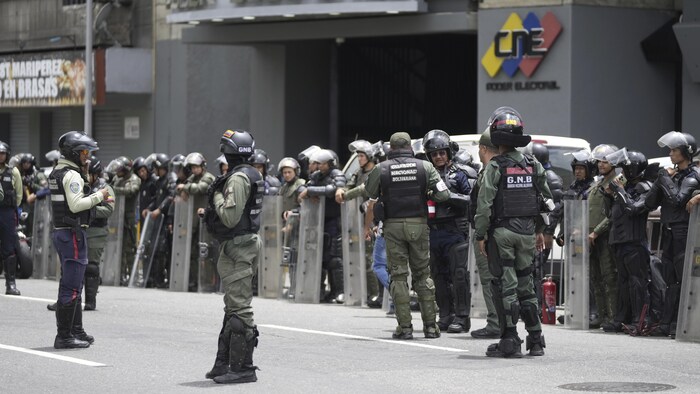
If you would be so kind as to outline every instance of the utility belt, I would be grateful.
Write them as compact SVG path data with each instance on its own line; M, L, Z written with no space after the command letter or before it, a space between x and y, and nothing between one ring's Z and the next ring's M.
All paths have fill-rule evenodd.
M68 226L54 226L55 231L56 230L62 230L69 229L76 233L80 230L86 229L89 225L81 225L80 223L80 219L76 219L68 217L65 217L61 220Z
M460 229L455 220L452 220L444 222L428 224L428 227L432 230L450 230L455 232L459 232L461 230Z

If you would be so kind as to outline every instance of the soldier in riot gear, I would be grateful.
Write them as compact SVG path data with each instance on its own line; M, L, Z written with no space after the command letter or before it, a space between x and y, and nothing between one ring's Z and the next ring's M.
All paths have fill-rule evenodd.
M346 192L356 187L362 187L369 173L374 169L376 162L376 151L372 144L365 140L357 140L349 143L348 148L351 153L356 153L360 167L351 177L345 187L336 189L336 202L341 203L346 200ZM383 301L383 289L379 287L379 283L372 269L373 259L373 246L374 240L371 236L370 239L365 241L366 286L367 290L367 305L371 308L381 308ZM369 198L363 193L363 205L361 209L363 214L367 211Z
M282 207L284 220L287 220L290 212L299 208L298 196L305 188L305 180L300 177L300 166L296 159L286 157L281 160L277 166L282 175L284 183L281 187L279 193L282 197Z
M20 206L23 212L27 212L28 216L25 221L24 232L27 234L32 234L34 203L37 198L42 198L49 194L48 183L46 175L37 169L35 157L29 153L22 153L18 155L19 157L19 169L22 177L23 189L22 202Z
M346 186L346 177L337 167L338 163L334 151L323 149L314 153L309 162L317 163L319 169L311 175L306 188L299 195L299 199L312 198L326 198L324 222L324 233L323 268L327 271L330 290L329 294L322 294L321 299L326 302L342 303L344 299L344 283L342 257L342 241L340 217L340 206L335 200L336 189Z
M156 219L161 215L167 215L169 209L174 197L174 188L172 185L172 179L169 177L170 157L163 153L157 153L152 161L152 164L157 176L156 187L156 193L150 214L152 219ZM162 226L160 236L158 237L159 243L156 250L155 262L152 266L150 278L152 278L154 285L162 288L167 286L166 275L169 271L171 252L171 239L167 226Z
M0 204L0 258L2 258L5 278L6 290L6 295L20 295L20 291L16 287L15 276L18 265L17 256L17 246L19 243L16 226L18 215L17 209L21 204L23 196L22 178L20 172L17 168L8 166L8 161L11 155L11 150L9 144L0 141L0 183L4 196Z
M92 155L88 167L88 178L90 187L92 193L97 193L103 189L107 190L108 194L111 198L104 200L95 206L94 212L91 216L90 226L86 230L88 253L87 255L88 261L85 272L84 286L85 290L85 305L84 310L88 311L96 309L96 297L100 281L100 263L107 240L107 221L114 209L114 191L101 176L103 171L101 161L96 157Z
M222 243L217 268L224 285L225 316L218 340L218 349L213 369L207 373L206 377L218 383L241 383L257 381L256 372L257 367L253 365L253 352L258 343L259 333L253 319L252 298L252 279L257 267L262 241L258 234L262 204L264 184L261 174L246 161L255 148L254 138L249 132L227 130L221 138L220 148L232 169L224 176L219 178L209 187L207 209L205 215L205 219L209 232Z
M598 313L597 317L590 322L589 327L598 328L613 318L617 307L617 273L614 253L609 243L610 235L609 236L610 219L605 216L604 209L605 190L616 175L615 169L604 157L618 150L614 145L602 144L595 147L592 152L592 158L596 164L600 179L592 184L588 193L589 232L590 256L590 279Z
M133 171L141 180L139 192L139 201L138 199L140 213L139 218L142 228L145 217L152 208L155 200L156 190L156 177L153 173L152 161L142 157L137 157L133 163Z
M370 199L380 199L375 214L375 220L383 220L383 231L391 278L389 290L395 305L395 312L398 324L392 338L405 340L413 339L413 328L411 320L409 287L407 281L410 267L414 289L417 293L420 306L424 334L426 338L439 338L440 330L436 323L435 296L435 287L430 277L429 248L429 230L427 226L427 203L428 197L437 202L444 202L450 197L450 192L438 173L430 163L415 158L411 145L411 138L406 132L396 132L390 138L390 149L387 160L374 168L365 182L365 190Z
M322 149L316 145L312 145L307 148L298 154L297 160L300 166L300 172L299 177L308 181L311 174L317 170L317 163L311 163L310 159L313 154Z
M615 251L618 275L617 285L618 291L618 305L612 320L601 327L607 332L623 332L623 324L631 324L636 326L648 297L648 289L650 254L647 245L646 223L649 211L645 203L647 195L651 189L652 183L644 178L644 172L648 165L646 157L639 151L629 151L624 158L621 152L617 161L613 156L619 151L605 157L614 164L620 163L627 183L617 178L609 184L610 194L605 200L606 214L611 219L610 242Z
M521 317L529 334L526 339L526 348L532 356L544 356L545 342L541 332L539 309L532 281L531 266L536 249L542 251L544 244L544 223L540 215L544 204L552 197L547 185L545 171L541 164L531 156L520 153L514 148L526 146L531 140L530 136L523 134L523 123L520 114L512 108L502 107L494 112L489 121L491 143L499 147L500 154L486 164L479 192L475 222L475 236L479 243L479 252L488 258L489 268L494 278L490 283L498 316L501 333L501 341L488 347L486 355L490 357L522 357L520 340L517 330L517 322ZM488 232L488 253L485 241Z
M256 149L249 159L250 164L254 166L263 176L265 183L265 195L278 195L281 185L280 180L270 174L273 168L273 167L267 154L263 149Z
M135 256L136 250L136 221L138 217L138 201L141 179L137 175L132 172L132 162L126 155L115 159L117 163L115 167L116 172L116 176L111 184L116 195L123 195L125 199L125 204L122 253L121 274L121 283L125 285L128 281Z
M181 154L176 154L170 160L168 177L169 181L170 194L174 197L177 193L177 186L181 184L185 184L188 177L187 170L184 164L185 156ZM175 204L171 203L167 212L166 221L169 237L172 241L174 216L174 208Z
M91 153L98 150L97 144L92 138L81 132L72 131L64 134L59 138L58 145L63 157L49 176L49 185L51 192L54 231L52 235L53 244L60 258L62 275L60 279L56 313L57 333L54 344L55 349L89 347L94 341L93 337L85 333L82 324L81 296L83 282L88 262L88 252L86 230L90 223L92 208L109 199L110 191L104 188L90 194L91 189L86 183L86 176L84 170Z
M209 186L214 182L215 177L206 170L206 160L202 154L197 152L193 152L187 155L183 163L187 173L191 174L187 179L186 183L177 185L176 190L184 199L189 198L194 198L194 210L193 215L196 215L198 209L206 207L207 193ZM197 288L199 248L199 220L193 220L192 223L191 253L189 279L189 291L197 291Z
M489 339L500 338L500 330L499 321L495 306L490 284L493 277L489 268L488 258L479 252L479 243L475 238L472 242L475 252L475 261L477 266L484 299L487 310L487 325L483 328L471 331L471 336L478 339ZM479 139L479 156L481 163L489 163L491 159L499 154L498 148L492 144L490 136L490 128L487 127ZM470 194L471 201L469 214L473 229L474 226L474 217L476 213L479 189L483 181L483 177L484 169L479 172L477 180Z
M554 234L560 221L559 213L563 212L562 198L563 194L563 179L552 169L552 165L549 158L549 150L544 144L531 142L525 149L525 153L532 154L540 163L544 168L548 186L552 195L552 199L554 203L554 208L548 217L549 222L546 226L544 232L544 238L545 246L542 252L536 254L533 264L533 280L539 304L542 305L542 280L544 277L543 268L550 255L553 245Z
M225 175L228 171L228 164L224 155L219 155L221 156L217 157L216 161L218 165L220 173L220 175Z
M689 221L689 212L700 201L700 197L693 196L700 187L700 169L692 160L698 153L695 138L689 134L675 131L671 131L662 136L658 141L658 146L671 149L669 155L674 167L660 170L658 176L646 198L646 205L651 211L661 205L662 241L662 256L663 276L667 287L665 293L664 305L661 322L654 334L662 336L675 336L675 328L677 321Z
M471 297L469 272L467 263L469 246L461 223L467 216L471 187L467 173L452 162L453 152L449 135L441 130L432 130L423 137L423 148L428 159L434 166L451 193L451 198L447 201L438 203L428 200L428 225L430 229L430 256L431 276L435 284L435 293L440 317L437 323L441 331L453 333L469 332L471 325L470 321Z

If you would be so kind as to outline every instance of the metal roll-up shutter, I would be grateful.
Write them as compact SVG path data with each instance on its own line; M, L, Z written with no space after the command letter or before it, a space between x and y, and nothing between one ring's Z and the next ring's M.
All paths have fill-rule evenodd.
M104 109L95 111L93 125L93 135L99 146L98 156L103 163L108 163L115 158L124 154L122 150L124 127L124 119L119 109Z
M60 136L68 132L73 130L72 123L71 124L72 116L70 110L56 110L52 112L52 134L51 149L58 149L58 140Z
M17 113L12 113L10 117L10 140L9 142L11 149L13 155L18 153L29 152L29 127L30 120L29 113L23 112L19 112Z

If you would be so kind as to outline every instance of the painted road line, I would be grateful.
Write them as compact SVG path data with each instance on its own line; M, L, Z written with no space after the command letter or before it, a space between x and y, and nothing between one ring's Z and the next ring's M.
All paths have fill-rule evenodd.
M377 342L387 343L395 345L415 347L454 352L468 352L468 350L448 347L430 345L408 341L394 340L383 339L370 337L346 334L327 331L322 331L283 326L264 324L258 324L258 327L262 327L274 329L304 333L337 337L353 339L358 339Z
M46 302L51 303L55 303L57 299L49 299L32 297L22 296L6 295L0 294L0 296L10 299L18 299L34 301Z
M40 351L29 349L13 346L8 345L0 344L0 349L20 352L34 355L73 363L93 367L103 367L107 365L99 363L94 362L66 356L60 355L53 353Z

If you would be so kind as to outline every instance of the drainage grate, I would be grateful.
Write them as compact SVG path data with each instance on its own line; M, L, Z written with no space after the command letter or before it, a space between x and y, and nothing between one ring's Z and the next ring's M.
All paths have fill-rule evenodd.
M648 392L665 391L677 388L672 385L656 383L630 382L584 382L582 383L576 383L566 384L558 386L560 388L575 391L613 392Z

